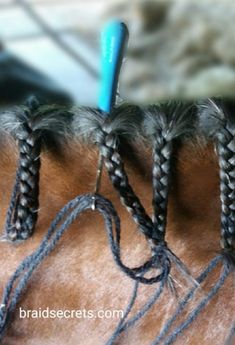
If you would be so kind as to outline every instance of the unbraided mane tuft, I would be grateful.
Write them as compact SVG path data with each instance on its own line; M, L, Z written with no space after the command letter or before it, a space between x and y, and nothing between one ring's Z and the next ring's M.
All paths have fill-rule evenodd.
M181 102L174 102L172 101L157 105L155 105L143 108L144 114L143 129L145 136L152 138L157 132L161 131L165 139L170 141L175 138L182 136L192 136L196 129L196 108L194 104L188 104Z
M138 106L134 106L126 105L122 105L115 108L112 112L107 118L97 109L82 107L78 108L74 107L72 110L74 115L72 126L75 137L81 138L87 141L97 142L101 138L99 138L101 129L105 130L108 134L112 132L117 134L117 135L126 137L130 139L136 137L136 135L140 135L140 128L141 122L143 118L143 114Z
M44 131L50 132L57 135L66 137L71 135L71 124L72 114L69 110L64 107L59 106L55 105L43 105L39 106L37 110L32 113L26 105L16 106L9 109L3 109L0 113L0 130L9 134L18 139L24 136L23 126L26 122L38 137L39 136L42 135Z

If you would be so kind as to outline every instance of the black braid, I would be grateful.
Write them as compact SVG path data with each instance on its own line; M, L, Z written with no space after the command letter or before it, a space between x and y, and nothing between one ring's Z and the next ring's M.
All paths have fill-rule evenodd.
M158 224L154 224L142 205L129 183L127 175L125 171L123 162L118 151L118 141L117 134L112 132L107 132L104 124L100 142L100 151L105 160L105 165L113 185L119 193L122 202L130 213L142 232L143 232L148 240L152 251L152 255L156 255L159 260L158 263L159 267L166 265L166 267L171 266L171 263L174 263L180 273L181 273L194 284L195 282L187 268L172 252L167 246L164 238L165 232L166 219L168 196L168 183L170 167L170 160L172 149L172 141L166 143L164 138L160 157L164 155L165 163L160 169L163 172L160 184L162 191L161 197L164 197L163 193L165 193L165 199L161 206L164 217L164 231L158 230ZM158 203L159 197L154 196L154 200ZM163 179L165 179L165 186L163 189ZM156 183L156 188L159 188L159 183ZM164 154L164 150L168 151L168 154ZM158 190L157 194L161 194L161 190ZM164 134L164 130L163 132L160 134ZM157 210L157 205L155 209Z
M143 123L143 127L144 135L152 140L153 150L153 164L152 173L153 195L152 206L153 204L153 221L154 227L158 240L163 242L165 241L165 237L167 218L167 209L171 170L172 157L173 151L173 143L177 137L184 135L188 132L190 127L193 128L192 123L193 110L192 106L178 102L170 102L157 106L151 106L145 110L145 119ZM188 126L190 119L191 121L191 127Z
M221 246L224 251L224 253L229 261L235 261L234 257L235 239L235 125L232 111L228 108L226 112L226 107L229 106L228 102L222 104L221 100L216 100L208 99L198 104L199 116L199 127L204 135L210 136L215 140L219 163L220 171L220 189L221 211Z
M123 161L119 152L119 138L124 135L128 135L129 138L133 138L140 133L139 129L142 121L142 113L139 107L135 106L121 105L114 109L108 117L97 109L85 108L78 112L74 119L73 127L76 135L81 134L85 140L91 140L99 147L100 153L103 158L109 177L113 185L118 192L120 196L121 201L127 209L136 223L147 238L158 242L158 239L153 235L155 234L153 222L145 210L139 199L130 185L125 169Z
M142 232L149 238L154 239L153 224L151 218L147 214L139 199L136 195L129 183L127 175L124 168L124 164L118 151L118 139L116 134L112 132L105 132L105 126L103 126L102 131L102 139L99 144L100 146L100 151L105 160L105 165L107 169L110 179L113 185L119 193L122 202L130 213Z
M217 136L217 150L219 159L220 171L220 188L221 210L221 245L223 249L228 250L234 250L235 242L235 129L227 121L222 127L219 132Z
M166 228L167 209L169 188L170 165L171 161L172 153L172 141L167 141L165 138L164 131L157 131L154 137L153 144L153 168L152 172L153 184L153 202L152 200L153 208L153 221L160 237L164 240Z
M114 131L115 126L110 126L110 119L106 120L99 131L98 139L101 154L104 158L106 168L113 185L119 193L122 202L130 213L142 232L144 233L149 243L153 256L157 255L158 261L158 267L163 267L163 269L170 268L173 262L179 273L194 284L195 282L187 268L174 254L167 246L165 239L165 232L167 212L168 194L170 170L170 166L172 154L172 147L173 139L180 135L185 133L188 124L189 112L189 107L181 109L181 107L176 109L172 114L171 110L168 115L170 119L166 119L165 114L161 114L165 119L157 131L153 126L154 134L152 138L154 143L154 152L153 177L154 181L153 200L155 217L153 222L146 212L144 208L129 183L121 157L118 151L118 134L116 130ZM157 127L159 119L154 107L154 110L151 114L154 118L154 122L157 121ZM174 285L170 277L168 277L169 283Z
M167 209L169 181L173 139L185 133L188 128L193 128L192 123L192 115L195 116L191 105L171 102L163 106L154 106L146 111L141 111L136 108L128 113L128 108L117 107L107 119L100 112L89 109L84 109L84 113L79 115L79 120L75 124L75 128L82 133L92 131L93 140L99 145L101 154L104 158L105 165L112 183L115 188L119 193L122 202L130 213L140 229L150 241L154 247L154 243L164 243ZM119 141L120 135L127 133L131 130L135 133L141 133L133 128L129 128L136 118L141 118L140 123L137 124L139 130L143 116L148 125L152 129L147 129L144 134L152 138L153 144L153 200L154 216L152 221L129 183L122 159L119 152Z
M40 160L41 142L40 138L31 127L31 118L39 105L34 98L29 100L28 105L28 109L25 110L25 120L22 124L17 136L19 149L19 163L17 171L17 181L13 193L7 217L6 228L6 235L11 241L18 240L23 240L29 237L33 231L38 217L39 197L39 180Z

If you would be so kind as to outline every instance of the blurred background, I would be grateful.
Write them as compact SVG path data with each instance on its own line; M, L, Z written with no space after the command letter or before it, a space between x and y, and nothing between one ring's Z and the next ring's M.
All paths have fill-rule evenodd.
M23 102L28 95L35 94L50 102L67 103L74 101L79 104L92 106L96 104L99 82L100 49L99 44L100 31L104 22L113 18L119 18L127 23L130 33L130 39L127 53L121 73L119 91L122 99L139 104L152 103L164 99L195 99L203 97L224 95L233 98L235 93L235 5L233 0L206 0L202 1L186 0L169 1L165 0L24 0L0 0L0 104L6 104Z

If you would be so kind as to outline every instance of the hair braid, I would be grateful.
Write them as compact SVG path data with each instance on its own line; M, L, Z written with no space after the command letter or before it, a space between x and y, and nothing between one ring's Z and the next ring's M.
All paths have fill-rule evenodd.
M149 238L154 239L153 224L151 218L147 214L139 199L136 195L129 183L128 177L125 171L124 164L118 151L118 139L116 134L112 132L105 132L105 125L102 129L102 139L99 144L101 153L104 158L105 165L109 175L111 181L113 185L120 195L121 201L125 206L132 216L134 220L138 225L143 233Z
M165 236L167 211L168 198L169 186L170 166L172 153L172 141L166 141L163 131L157 131L154 137L153 142L153 167L152 171L153 187L153 198L152 202L153 206L153 222L158 232L158 236L163 240Z
M171 171L171 163L173 151L173 143L177 137L185 135L189 130L189 121L191 121L191 128L193 128L192 123L192 116L193 114L192 107L179 102L170 102L157 106L151 106L145 110L145 119L143 123L143 127L144 135L152 140L153 152L152 184L153 186L153 197L152 201L153 209L153 219L154 229L158 240L163 242L165 241L165 237L167 218L167 211L169 188L170 183L169 183Z
M17 134L19 150L19 162L17 172L16 182L12 196L6 223L6 233L8 238L13 241L16 240L22 240L27 238L32 234L38 217L39 197L39 179L40 161L41 141L40 137L36 134L31 125L31 117L34 111L36 111L39 105L34 99L29 101L28 108L24 114L25 116Z
M123 161L119 152L119 138L126 135L129 138L133 138L139 131L142 118L142 113L138 106L121 105L113 109L112 114L105 118L103 114L98 110L90 108L74 109L74 119L73 126L76 137L78 134L86 140L91 140L98 146L110 179L114 187L119 193L121 201L141 230L148 238L158 240L154 236L153 223L151 219L147 214L141 202L130 185L125 169Z
M228 255L228 259L234 260L235 234L235 125L233 117L233 113L225 111L225 104L223 104L219 101L215 101L211 99L198 103L199 117L199 126L203 134L211 137L215 140L219 164L220 170L220 189L221 211L221 246L225 251L226 254L230 253L233 255Z
M217 150L219 159L220 173L220 188L221 210L221 244L222 248L227 250L234 249L235 241L235 130L226 122L219 132L217 136Z

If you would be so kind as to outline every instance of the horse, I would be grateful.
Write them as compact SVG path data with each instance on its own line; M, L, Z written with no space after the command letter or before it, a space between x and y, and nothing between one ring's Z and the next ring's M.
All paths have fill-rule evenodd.
M11 314L1 340L2 345L40 345L65 344L69 345L130 344L142 345L172 343L170 337L216 284L223 265L220 261L200 283L196 279L207 265L220 251L220 217L221 211L220 186L223 176L218 158L219 149L215 150L215 141L211 131L216 132L221 120L214 116L224 112L211 101L202 107L188 106L184 118L187 133L182 134L181 127L173 142L170 167L153 155L154 142L139 130L143 123L149 134L154 127L149 111L131 106L132 117L124 106L122 112L127 125L117 140L119 156L115 155L117 162L121 156L130 184L148 215L152 212L153 177L154 173L153 166L167 167L170 177L167 181L167 214L163 212L167 219L165 240L170 249L183 263L182 269L173 264L167 273L169 279L164 283L158 300L143 312L132 326L111 337L120 322L120 310L124 313L126 308L131 305L130 299L135 302L131 311L127 313L129 318L142 310L159 288L161 281L150 284L142 283L141 279L151 280L152 275L145 269L138 274L120 268L113 258L113 252L118 253L116 244L110 245L110 235L105 232L107 225L99 211L104 196L120 216L122 233L120 241L122 250L121 257L125 267L136 267L148 261L156 239L149 241L148 234L138 230L139 224L133 221L133 213L120 197L108 162L103 162L102 177L99 162L100 153L104 156L99 139L91 140L96 130L87 119L98 115L91 109L65 110L45 109L42 117L37 111L38 120L37 124L40 128L40 150L35 151L40 158L40 176L38 180L39 199L34 208L37 218L28 235L19 239L3 236L1 243L0 286L2 295L6 284L24 258L31 255L37 249L56 215L68 201L82 195L93 197L93 204L73 220L51 252L43 258L32 274L21 292L20 298ZM234 339L228 335L234 320L233 312L235 305L233 275L229 274L223 285L198 314L191 317L191 322L173 338L175 344L210 345L232 344ZM0 165L0 200L1 204L0 223L2 229L6 229L6 217L12 196L11 191L19 161L18 154L20 140L16 133L18 129L12 128L12 115L27 112L25 108L8 111L6 116L0 115ZM82 317L33 317L33 312L27 317L22 311L47 310L78 310L83 312ZM177 124L174 120L175 104L166 118L164 108L158 108L153 114L161 129L167 122L174 130ZM169 328L162 335L165 326L192 288L195 292ZM161 171L155 170L155 182L161 180ZM155 204L155 218L161 213L161 207ZM169 132L160 132L157 137L165 139ZM201 120L205 114L208 118L212 111L213 115L207 122ZM161 267L157 266L158 277L162 274ZM97 190L97 166L100 182ZM162 260L165 254L158 254L158 260ZM174 260L172 253L166 260ZM114 172L118 175L120 171L116 167ZM164 222L158 220L158 224L164 226ZM180 107L180 122L183 113ZM22 126L22 116L18 122ZM187 266L186 273L182 273Z

